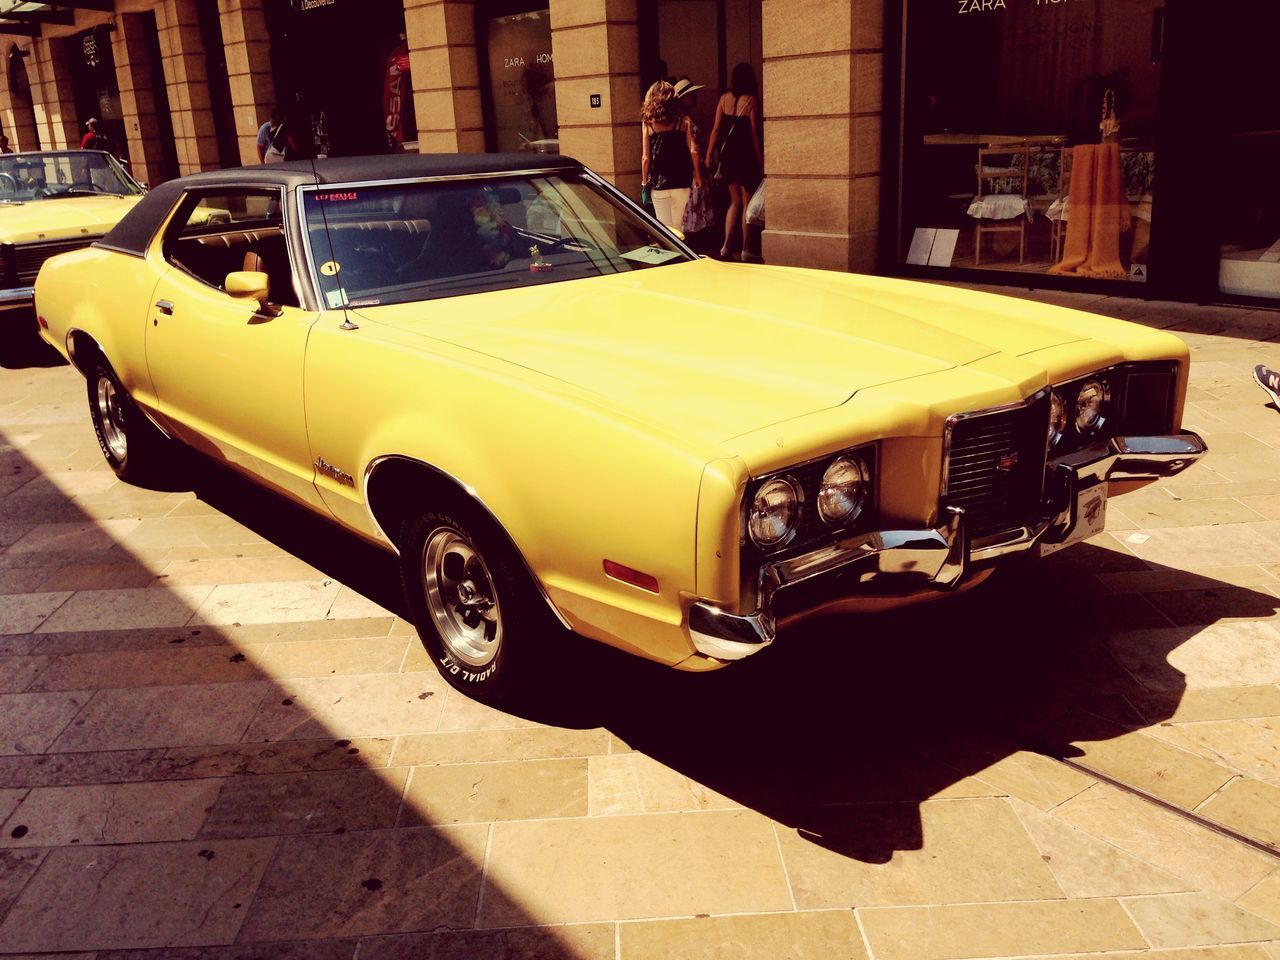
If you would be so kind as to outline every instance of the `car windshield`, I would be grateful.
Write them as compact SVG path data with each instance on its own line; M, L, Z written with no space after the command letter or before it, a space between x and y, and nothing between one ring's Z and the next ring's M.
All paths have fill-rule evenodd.
M102 195L127 196L140 194L142 190L128 175L114 158L105 153L84 151L56 152L0 155L0 202L23 203L68 197Z
M585 178L569 174L509 176L482 180L323 188L303 193L303 213L321 292L329 308L405 303L650 268L688 260L690 256L652 223Z

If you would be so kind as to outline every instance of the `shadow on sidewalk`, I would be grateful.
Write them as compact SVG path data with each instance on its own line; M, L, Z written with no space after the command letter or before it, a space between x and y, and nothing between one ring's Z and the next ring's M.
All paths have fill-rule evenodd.
M771 649L713 674L683 674L582 640L555 647L572 662L523 715L540 723L571 728L606 727L626 744L712 790L796 829L810 841L849 857L873 863L889 862L895 851L921 849L923 841L918 805L1020 750L1055 758L1078 756L1074 741L1099 741L1163 722L1175 712L1186 684L1167 656L1206 625L1226 616L1260 619L1275 615L1280 598L1183 573L1183 595L1205 590L1218 598L1196 625L1175 627L1139 595L1107 594L1092 574L1161 570L1135 557L1083 543L1042 562L1014 562L972 592L888 613L823 617L785 629ZM221 471L199 484L200 497L277 544L403 616L395 559L279 501L237 477ZM1114 655L1126 629L1144 629L1144 644Z

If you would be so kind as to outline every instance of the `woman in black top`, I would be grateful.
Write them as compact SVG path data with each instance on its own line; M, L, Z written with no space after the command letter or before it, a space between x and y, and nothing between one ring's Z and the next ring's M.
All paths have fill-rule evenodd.
M641 112L643 124L642 181L651 191L652 202L658 219L672 229L679 229L689 197L690 189L694 183L702 184L697 148L689 119L677 105L672 84L659 80L649 88Z
M706 164L709 169L718 170L712 161L718 145L720 151L718 171L720 179L728 186L731 206L726 214L724 243L720 252L722 258L730 257L735 245L735 233L741 231L741 249L745 250L746 231L745 216L746 207L763 174L763 157L758 89L754 72L748 63L740 63L732 70L730 91L722 95L718 105L706 157Z

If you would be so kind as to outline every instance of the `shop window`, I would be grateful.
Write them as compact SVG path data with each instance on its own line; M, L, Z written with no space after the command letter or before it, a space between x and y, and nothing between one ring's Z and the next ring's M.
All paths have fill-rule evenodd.
M485 51L487 61L489 120L491 146L500 152L559 153L554 64L552 56L550 11L545 8L509 12L509 4L488 9L482 24L486 40Z
M1208 161L1199 207L1201 215L1218 215L1221 243L1219 283L1222 293L1280 299L1280 142L1280 104L1274 96L1262 95L1273 84L1275 27L1268 28L1270 12L1259 8L1243 12L1232 24L1228 56L1224 57L1214 108L1224 128Z
M1161 77L1163 0L1132 0L1121 5L1105 0L907 0L905 95L900 260L910 265L1052 274L1089 279L1147 280L1153 211L1158 203L1155 133Z

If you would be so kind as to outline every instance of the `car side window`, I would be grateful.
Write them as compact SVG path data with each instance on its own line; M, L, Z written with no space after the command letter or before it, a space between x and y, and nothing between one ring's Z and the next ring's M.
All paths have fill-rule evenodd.
M224 190L216 192L189 193L184 198L164 241L164 254L167 261L210 286L223 290L228 274L243 271L265 273L269 279L269 299L280 306L298 306L283 219L281 193L269 190Z

